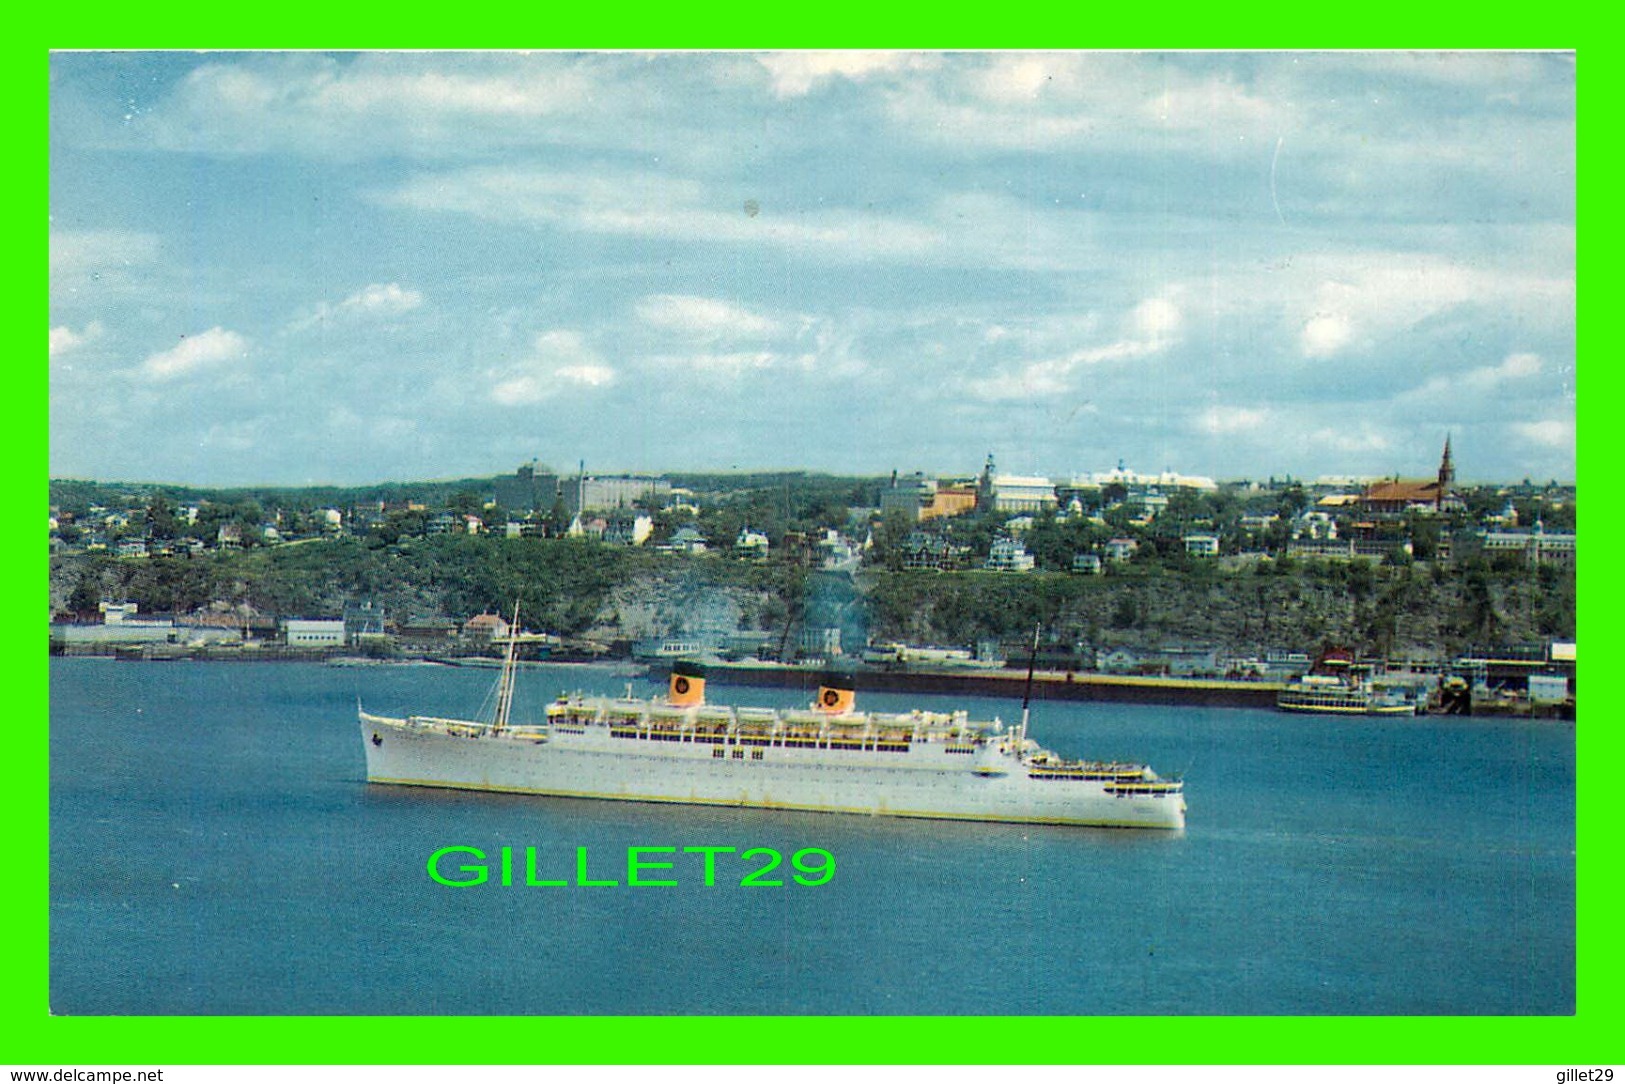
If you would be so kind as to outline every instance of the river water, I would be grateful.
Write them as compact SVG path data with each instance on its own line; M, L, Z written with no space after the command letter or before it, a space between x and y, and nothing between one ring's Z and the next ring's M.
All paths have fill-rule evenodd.
M51 660L51 1006L63 1014L1569 1014L1575 999L1574 724L1429 718L1394 720L1288 716L1268 711L1053 702L1036 704L1031 735L1063 755L1140 760L1187 777L1188 827L1181 833L994 825L508 796L366 785L355 709L470 717L489 696L493 672L432 666L330 667L312 664L144 663L72 658ZM628 679L602 667L527 666L514 721L562 690L623 693ZM450 889L426 875L428 856L444 846L477 847L493 860L487 884ZM627 885L628 847L720 847L710 887L697 855L650 853L675 867L644 874L677 886ZM874 694L859 701L871 709L970 708L974 717L1019 715L1019 705L988 700ZM788 858L805 847L833 854L837 873L826 885L795 885ZM739 886L752 847L783 854L782 886ZM713 701L793 706L803 693L713 687ZM536 847L537 878L574 881L584 847L587 878L617 885L524 887L524 847ZM504 845L514 853L515 885L498 885L494 859Z

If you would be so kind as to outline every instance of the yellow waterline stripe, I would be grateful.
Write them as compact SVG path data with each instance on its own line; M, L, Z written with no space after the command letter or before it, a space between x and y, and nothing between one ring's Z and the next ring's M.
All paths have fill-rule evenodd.
M1348 707L1290 704L1277 704L1279 710L1327 714L1331 713L1348 714L1414 714L1414 710L1407 708L1381 708L1373 709L1362 707Z
M674 804L692 804L738 808L758 808L858 815L881 815L920 819L946 819L989 822L1070 825L1077 826L1173 828L1177 826L1139 821L1108 821L1045 817L992 816L980 814L959 814L801 805L773 802L752 802L730 799L688 798L640 795L636 796L463 783L450 783L428 780L369 777L368 783L501 793L515 793L548 796Z

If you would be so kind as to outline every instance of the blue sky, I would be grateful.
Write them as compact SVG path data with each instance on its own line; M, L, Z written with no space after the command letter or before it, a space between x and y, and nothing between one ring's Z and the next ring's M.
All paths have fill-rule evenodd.
M1575 206L1574 62L1570 54L801 53L56 54L51 61L51 475L208 484L355 482L497 474L530 459L602 472L797 467L846 473L974 473L990 451L1004 470L1060 476L1115 466L1233 477L1432 473L1448 431L1463 480L1574 478Z

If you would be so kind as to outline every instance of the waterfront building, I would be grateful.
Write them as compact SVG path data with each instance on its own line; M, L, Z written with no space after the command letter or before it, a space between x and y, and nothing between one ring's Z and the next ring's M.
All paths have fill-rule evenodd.
M122 624L128 620L133 622L138 612L139 604L134 602L111 603L103 602L98 604L98 609L102 616L104 625L111 625Z
M342 646L345 642L345 622L341 620L311 620L289 619L282 622L285 641L289 647L321 647Z
M835 658L842 655L842 630L838 627L807 626L802 631L799 641L799 647L803 657Z
M500 615L489 613L481 613L465 622L462 629L462 634L465 639L489 644L493 641L506 638L510 632L510 625Z
M345 638L349 644L384 643L388 641L387 617L386 612L369 601L356 605L347 606L344 614Z

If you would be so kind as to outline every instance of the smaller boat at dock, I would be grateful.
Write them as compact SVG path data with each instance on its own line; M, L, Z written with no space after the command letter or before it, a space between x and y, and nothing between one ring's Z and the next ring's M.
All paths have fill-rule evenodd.
M1290 683L1278 693L1276 705L1279 710L1306 713L1375 715L1416 715L1419 701L1412 691L1404 686L1383 686L1375 682L1361 683L1345 676L1310 673Z

